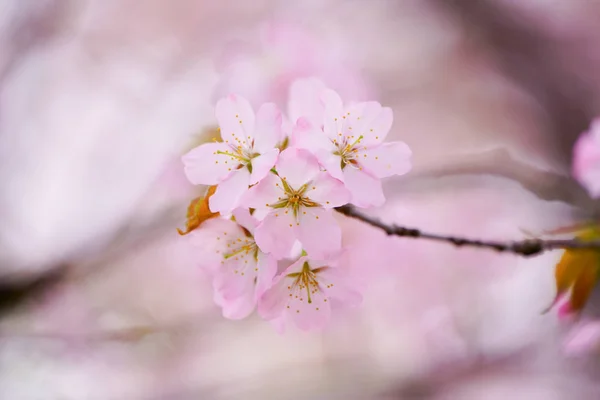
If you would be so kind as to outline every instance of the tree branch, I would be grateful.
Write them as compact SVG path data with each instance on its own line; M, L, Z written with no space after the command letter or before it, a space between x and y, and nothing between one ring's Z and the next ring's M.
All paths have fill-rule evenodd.
M500 252L506 252L528 257L541 254L545 251L561 249L593 249L600 250L600 241L584 241L577 239L565 240L561 239L555 240L529 239L518 241L501 241L473 239L449 235L444 235L425 232L418 229L386 224L376 218L366 215L359 211L355 207L348 205L337 207L335 210L348 217L359 220L382 230L388 235L404 237L425 239L440 242L445 242L453 245L459 247L465 246L490 249Z

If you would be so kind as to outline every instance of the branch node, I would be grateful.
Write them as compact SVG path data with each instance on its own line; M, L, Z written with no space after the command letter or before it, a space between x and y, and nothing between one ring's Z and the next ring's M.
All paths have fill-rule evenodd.
M536 239L529 239L521 242L513 242L511 249L514 252L525 256L529 256L536 255L544 251L543 241Z

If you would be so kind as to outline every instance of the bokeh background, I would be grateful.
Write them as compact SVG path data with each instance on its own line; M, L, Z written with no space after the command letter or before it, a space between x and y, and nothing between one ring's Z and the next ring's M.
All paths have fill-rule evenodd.
M108 0L1 0L0 9L0 399L542 399L600 399L596 345L573 356L564 344L577 323L559 321L554 312L542 314L554 297L553 268L561 252L551 252L531 259L404 239L387 238L380 231L340 218L353 265L368 265L373 275L362 307L339 315L325 332L277 334L270 325L253 316L243 321L226 321L212 301L210 285L199 267L198 253L175 229L184 225L187 204L204 190L186 183L179 156L212 134L214 98L223 87L223 53L232 39L260 46L264 24L285 22L316 37L323 58L353 70L344 83L368 82L368 95L394 109L395 123L389 138L406 141L415 153L412 173L386 181L387 205L371 212L387 221L439 232L502 240L522 239L597 216L597 206L570 176L573 143L600 111L600 2L593 0L315 0L298 1ZM593 297L583 320L593 320L600 311L600 296ZM270 65L256 66L258 75L269 77Z

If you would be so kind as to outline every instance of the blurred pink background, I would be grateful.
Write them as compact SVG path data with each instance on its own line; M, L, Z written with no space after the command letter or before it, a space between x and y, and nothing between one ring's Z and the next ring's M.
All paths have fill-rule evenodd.
M395 120L389 139L407 141L413 151L413 172L386 182L387 205L372 212L386 221L442 233L514 241L596 216L597 206L570 176L572 144L600 111L600 2L515 0L445 1L445 0L73 1L73 0L4 0L0 6L0 399L600 399L597 339L575 357L565 351L564 340L572 327L558 320L555 313L541 314L554 298L553 268L561 252L552 252L530 259L393 237L339 217L350 250L348 265L369 265L373 273L363 306L335 316L329 330L280 335L255 315L244 321L226 321L212 301L211 287L187 238L178 236L189 201L203 192L185 181L179 156L208 137L216 122L213 114L215 95L249 84L244 89L258 102L269 96L282 103L289 76L271 82L270 77L283 69L295 74L316 74L331 85L344 85L349 95L377 100L393 109ZM312 65L307 60L291 60L288 67L270 59L264 26L284 22L314 37L318 52ZM243 42L259 54L257 62L240 70L226 70L228 42ZM592 319L600 314L600 297L594 295L583 318ZM294 71L299 62L306 61L306 70Z

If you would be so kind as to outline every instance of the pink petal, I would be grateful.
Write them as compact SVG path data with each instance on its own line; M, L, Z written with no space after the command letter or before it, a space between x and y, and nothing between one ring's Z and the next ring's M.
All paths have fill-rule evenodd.
M255 230L255 240L260 249L265 253L269 253L278 259L288 257L292 250L296 237L294 229L296 222L291 212L281 209L275 210L268 214L265 218Z
M349 191L345 188L344 183L339 180L334 178L326 172L320 172L318 176L309 185L306 194L310 199L318 203L325 208L331 208L340 206L349 203L351 196Z
M376 102L366 102L363 109L359 126L356 129L363 138L360 145L367 146L371 146L382 143L387 136L391 128L393 121L393 113L391 109L386 107L382 108L380 104Z
M225 235L220 240L226 239L227 243L227 249L222 253L231 255L227 258L223 257L220 267L215 271L213 279L213 286L216 293L215 301L223 307L223 314L228 318L238 319L247 316L252 310L255 304L255 280L258 273L257 262L254 256L254 252L248 251L240 251L244 245L252 243L246 236L243 230L238 226L239 234Z
M249 171L245 168L242 168L235 171L218 185L215 193L209 200L209 207L212 212L219 212L222 214L227 214L234 210L239 204L242 197L248 190L250 175Z
M380 206L386 201L383 192L381 182L378 178L375 178L360 170L351 166L347 166L343 171L344 175L344 181L346 188L351 192L351 203L359 207L375 207Z
M216 273L213 279L213 286L215 290L220 293L220 297L225 301L231 301L241 297L250 297L251 300L254 292L254 274L246 273L242 276L240 271L244 271L243 261L239 262L227 262L230 260L227 260ZM255 263L249 267L254 269ZM238 271L238 273L234 273L234 271Z
M257 310L260 316L269 320L277 318L281 316L284 310L287 301L288 292L286 288L288 284L282 275L274 280L273 285L259 298Z
M243 233L237 224L233 221L220 218L214 218L204 222L200 228L193 231L188 235L190 242L197 250L198 265L207 268L211 270L215 270L219 268L223 259L223 252L226 251L228 241L224 239L228 236L236 237Z
M256 285L255 294L255 299L257 300L273 285L273 281L275 276L277 272L277 260L273 257L262 252L258 252L258 257L257 268L258 268Z
M564 350L568 355L573 356L585 355L600 349L600 321L589 321L580 324L574 328L564 342Z
M297 273L301 272L303 268L304 262L309 261L309 258L306 256L300 256L296 261L291 264L283 271L282 275L285 276L290 274Z
M278 148L274 148L256 157L251 160L252 170L250 181L251 184L255 184L262 180L270 171L275 165L278 158L279 152Z
M333 177L343 182L344 177L341 165L341 157L332 152L320 151L316 153L317 159L323 168Z
M292 145L298 148L307 150L315 155L319 151L324 150L331 153L335 151L336 147L329 138L325 135L323 131L314 126L308 119L302 117L298 119L297 123L294 127L292 137Z
M325 287L328 286L324 283L326 282L334 284L330 288L326 288L326 294L332 298L334 298L346 306L351 307L357 307L362 301L362 296L357 289L349 284L349 281L339 267L329 267L319 274L319 282L323 281Z
M395 175L402 175L411 170L411 157L412 153L409 147L403 142L391 142L363 150L357 151L357 160L365 171L378 178L383 178Z
M315 128L305 118L300 118L295 126L292 137L292 145L298 148L307 150L316 157L319 163L333 176L338 179L343 179L341 168L341 157L333 153L338 149L329 138L325 135L323 131Z
M255 303L252 290L245 291L243 296L236 297L231 299L225 299L219 291L215 291L213 298L216 304L222 307L222 316L228 319L237 320L245 318L252 313L255 307Z
M250 147L251 141L254 137L255 117L254 113L250 104L246 99L238 95L232 94L227 97L222 99L217 102L215 110L217 119L221 130L221 136L225 142L235 146L240 145L246 147Z
M315 128L320 129L323 124L324 116L324 106L321 100L321 95L326 88L325 84L317 78L308 78L304 79L298 79L293 82L289 91L288 112L292 122L296 122L300 117L304 118L312 124Z
M291 318L299 329L305 331L313 329L321 329L330 321L331 315L331 310L330 301L321 291L317 291L311 294L310 302L309 303L308 294L304 297L296 299L295 297L288 303L289 309L285 308Z
M295 125L286 117L284 116L282 124L282 139L280 143L278 145L279 148L285 140L287 138L289 141L292 137L292 133Z
M280 111L276 105L272 103L264 103L259 109L256 116L256 127L254 133L254 150L262 154L267 152L273 150L282 139L282 116Z
M289 148L280 153L276 168L279 175L282 179L286 180L289 185L294 189L298 189L304 184L315 178L320 171L319 163L315 157L305 150L293 148Z
M596 120L589 131L581 135L574 146L573 173L575 177L587 190L592 197L596 198L600 197L600 120Z
M352 104L345 108L340 115L333 115L333 119L336 130L325 130L329 138L341 142L345 140L346 143L358 143L362 146L374 145L382 142L391 127L392 119L391 109L387 108L382 108L380 104L376 102L363 102ZM332 119L328 115L326 118Z
M235 222L241 226L246 229L252 234L258 224L258 220L251 215L248 209L244 208L236 208L232 213L233 217L235 218Z
M343 103L340 97L334 90L327 89L321 93L321 100L324 106L324 132L330 139L334 139L338 138L338 133L342 132L343 121L342 117L343 113Z
M294 263L284 271L277 283L278 288L273 291L277 293L277 306L272 308L281 313L285 313L295 324L300 330L306 330L322 328L330 319L330 302L325 293L320 290L310 292L305 288L301 288L294 284L295 278L288 277L287 275L300 272L306 262L309 262L309 266L314 269L310 259L306 257L301 257Z
M218 151L226 152L232 150L226 143L206 143L195 148L183 156L182 159L186 176L190 182L194 184L213 185L217 184L231 173L232 169L236 167L230 160L230 157L215 153Z
M341 230L332 214L332 210L327 210L316 207L314 208L301 208L296 231L299 239L303 247L311 258L328 258L338 253L341 249Z
M273 174L267 174L267 176L254 186L249 189L240 201L241 205L245 207L257 209L269 209L271 204L275 204L284 193L283 189L281 185L281 181L279 177Z
M341 126L338 128L338 132L336 140L346 138L349 144L357 140L362 132L361 130L364 124L363 117L363 112L366 106L371 103L360 102L362 103L355 103L350 105L345 108L341 117Z
M561 320L565 320L572 319L572 318L575 314L575 313L571 306L570 301L565 301L565 302L559 305L557 309L557 317Z

